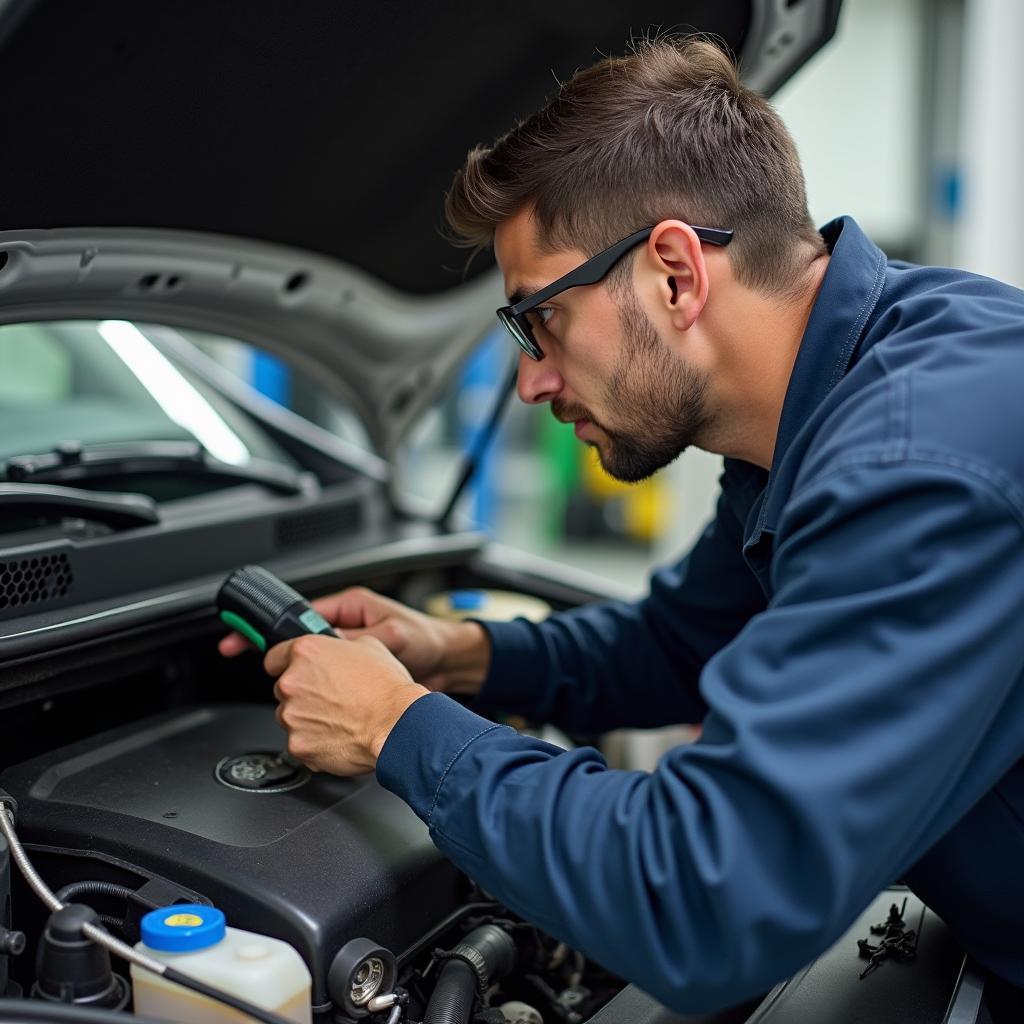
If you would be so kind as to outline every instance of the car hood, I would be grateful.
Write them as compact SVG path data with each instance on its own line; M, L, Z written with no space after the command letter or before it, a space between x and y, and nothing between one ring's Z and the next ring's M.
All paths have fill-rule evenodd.
M327 372L363 416L381 453L387 455L488 324L502 293L489 257L471 262L443 237L442 195L471 145L492 139L541 104L554 82L603 53L622 52L630 36L663 28L716 33L739 56L747 83L769 94L833 35L840 0L649 0L629 4L592 0L485 5L465 0L440 3L247 0L244 5L182 0L167 5L115 0L90 5L44 0L0 0L0 131L6 156L0 164L0 316L4 321L74 315L131 317L234 334Z

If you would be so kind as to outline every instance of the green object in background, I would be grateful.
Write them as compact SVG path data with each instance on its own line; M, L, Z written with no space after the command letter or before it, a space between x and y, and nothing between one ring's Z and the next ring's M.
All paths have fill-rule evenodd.
M544 532L548 541L557 542L564 539L566 505L572 492L580 486L580 471L579 442L576 438L572 425L562 423L549 416L541 418L540 447L542 460L546 465L552 493L545 507L547 511Z
M261 652L265 652L267 648L266 639L247 622L235 613L228 611L221 611L219 616L226 625L240 633L247 639Z

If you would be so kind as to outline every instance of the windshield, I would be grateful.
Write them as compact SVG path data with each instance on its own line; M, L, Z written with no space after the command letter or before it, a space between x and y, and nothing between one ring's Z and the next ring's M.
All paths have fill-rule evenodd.
M254 421L162 354L146 335L145 327L123 320L24 323L0 326L0 459L49 452L65 440L88 444L142 441L195 441L214 458L234 466L246 466L254 457L292 465L292 460Z
M45 468L75 446L142 445L152 455L155 443L165 444L196 444L212 458L242 470L259 461L303 469L277 442L264 421L232 389L242 387L247 396L267 399L331 436L336 457L357 471L375 475L365 461L377 458L366 427L324 375L315 376L244 341L206 332L139 321L109 319L51 321L0 325L0 478L25 481L24 464ZM418 511L436 515L445 507L465 467L467 454L478 454L481 431L511 364L504 338L492 338L474 353L429 407L396 453L402 493L424 501ZM102 453L91 452L92 470L79 486L140 491L159 499L212 490L211 477L174 484L175 465L146 463L147 475L134 468L129 481L123 472L103 476L95 463ZM478 502L473 493L465 495L463 510ZM53 461L39 458L55 452Z

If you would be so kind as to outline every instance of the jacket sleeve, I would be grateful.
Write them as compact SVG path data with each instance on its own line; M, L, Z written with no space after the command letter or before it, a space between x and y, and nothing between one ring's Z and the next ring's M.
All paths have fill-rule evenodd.
M572 733L594 734L619 727L645 727L701 721L707 711L696 686L704 663L735 636L751 616L765 607L764 593L742 559L742 527L725 484L714 517L687 556L677 564L654 574L648 596L636 603L617 602L597 603L554 615L539 625L522 620L506 623L484 623L492 644L492 667L476 704L478 708L517 713L562 727Z
M1024 671L1024 550L1020 514L989 479L944 465L859 465L811 483L791 500L777 534L774 601L704 667L701 688L710 709L700 742L668 752L653 773L610 771L593 748L564 752L480 718L439 694L414 702L385 743L377 775L427 822L436 843L452 860L513 910L637 984L678 1012L704 1012L761 992L814 958L839 936L873 895L933 845L1018 759L1020 738L1002 713Z

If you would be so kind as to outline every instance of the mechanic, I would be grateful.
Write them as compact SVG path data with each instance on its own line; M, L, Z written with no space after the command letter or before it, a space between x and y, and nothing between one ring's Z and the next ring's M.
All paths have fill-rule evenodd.
M813 229L795 145L771 105L741 85L733 62L710 41L653 40L577 74L546 107L487 148L473 149L446 199L450 225L471 245L493 244L511 302L498 315L521 346L518 389L523 402L548 404L622 481L642 480L692 445L726 456L716 515L685 559L655 575L643 601L588 605L538 623L441 623L362 588L316 602L350 643L312 636L276 646L265 655L292 753L313 768L343 775L370 771L413 807L449 859L516 912L684 1013L719 1008L764 991L825 951L884 886L904 878L1015 999L1024 969L1024 292L986 278L888 260L849 216ZM564 751L483 718L447 694L476 694L476 708L519 713L578 734L702 721L700 741L668 751L653 772L610 770L594 748ZM235 635L220 644L229 656L244 646Z

